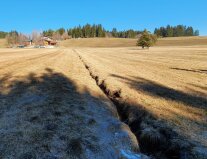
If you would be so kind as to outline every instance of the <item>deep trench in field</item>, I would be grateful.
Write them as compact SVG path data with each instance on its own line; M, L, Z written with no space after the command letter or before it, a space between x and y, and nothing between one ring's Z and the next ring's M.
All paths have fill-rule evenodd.
M191 152L192 144L187 141L166 125L166 124L152 116L148 111L141 107L136 106L130 103L128 103L121 98L121 94L120 90L111 92L107 86L104 80L100 82L98 75L93 74L90 68L78 52L74 50L78 55L83 64L88 71L90 75L97 85L103 92L112 102L116 106L119 117L121 121L128 125L133 133L136 137L138 141L141 153L145 154L155 159L189 159L193 158Z

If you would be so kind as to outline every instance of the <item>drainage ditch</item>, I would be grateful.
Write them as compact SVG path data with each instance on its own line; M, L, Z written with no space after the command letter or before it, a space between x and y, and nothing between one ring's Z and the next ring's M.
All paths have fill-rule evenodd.
M145 154L153 158L158 159L193 159L194 155L189 152L191 152L192 144L179 135L165 124L163 121L159 120L152 115L141 106L138 106L132 103L125 101L121 96L121 90L111 91L107 86L105 80L100 81L98 75L93 74L93 72L83 59L76 50L74 50L78 55L80 59L83 63L86 69L89 71L90 75L96 82L99 87L104 93L113 103L116 107L121 121L127 124L135 135L138 141L140 147L141 153Z

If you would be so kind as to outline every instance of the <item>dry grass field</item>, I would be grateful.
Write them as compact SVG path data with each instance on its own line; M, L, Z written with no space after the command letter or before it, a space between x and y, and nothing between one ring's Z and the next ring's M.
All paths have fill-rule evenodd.
M133 158L142 159L149 158L141 154L142 153L157 159L207 159L207 53L207 45L204 45L207 38L203 37L190 37L188 38L167 38L159 40L157 46L145 50L135 47L136 39L115 39L111 38L77 39L66 40L60 43L60 48L52 49L0 49L0 158L37 159L45 158L49 159L78 158L129 159ZM0 45L3 46L1 40Z
M130 39L112 38L87 38L83 39L71 39L63 41L59 43L59 46L66 47L108 47L132 47L136 46L137 39ZM176 38L172 37L174 38L162 38L158 39L156 46L183 46L202 45L207 45L207 37L180 37ZM4 48L8 45L6 45L6 40L4 39L0 39L0 48Z
M108 158L123 158L127 155L136 157L140 157L139 152L139 147L136 139L126 124L124 124L118 120L117 112L115 107L111 102L97 86L95 82L91 77L76 53L71 50L57 49L48 50L46 49L0 49L0 158L21 159L41 159L86 158L90 159L95 158L105 159Z
M60 46L69 47L121 47L126 47L135 46L136 44L137 39L129 39L113 38L85 38L83 39L79 38L81 39L69 39L60 43Z
M168 125L170 129L175 131L181 138L189 140L198 146L194 150L199 151L206 147L207 149L207 47L155 47L148 50L143 50L136 48L94 48L76 49L94 78L97 81L98 85L104 89L106 93L121 104L121 106L130 105L139 109L143 108L147 112L151 114L157 121L160 120L160 124L156 123L152 123L158 127L163 126L164 124ZM121 111L128 111L127 114L123 114L125 120L130 126L130 120L135 120L136 116L131 115L129 109L131 108L121 109ZM137 137L141 140L140 134L138 133ZM133 125L135 121L131 121L131 125ZM149 119L143 117L145 121ZM135 135L137 130L135 126ZM133 108L131 111L135 111Z
M186 46L201 45L207 45L207 37L203 36L205 37L177 37L167 38L163 38L159 39L156 45L157 46Z
M132 47L136 46L137 40L138 39L130 39L112 38L87 38L83 39L71 39L64 41L63 41L58 45L65 47ZM172 37L174 38L162 38L158 39L156 46L184 46L203 45L207 45L207 37L176 37L178 38Z

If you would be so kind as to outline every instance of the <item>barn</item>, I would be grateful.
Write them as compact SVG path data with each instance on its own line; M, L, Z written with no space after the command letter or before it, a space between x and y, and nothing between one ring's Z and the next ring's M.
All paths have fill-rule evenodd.
M47 46L48 45L53 46L57 45L57 41L54 40L48 37L44 37L43 36L42 41L45 43L43 44Z

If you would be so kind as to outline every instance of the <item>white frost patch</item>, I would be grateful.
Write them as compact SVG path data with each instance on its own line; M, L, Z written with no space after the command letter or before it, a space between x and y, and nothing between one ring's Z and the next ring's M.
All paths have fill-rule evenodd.
M141 155L137 154L134 153L128 150L127 151L123 150L121 150L121 158L128 159L141 159Z

